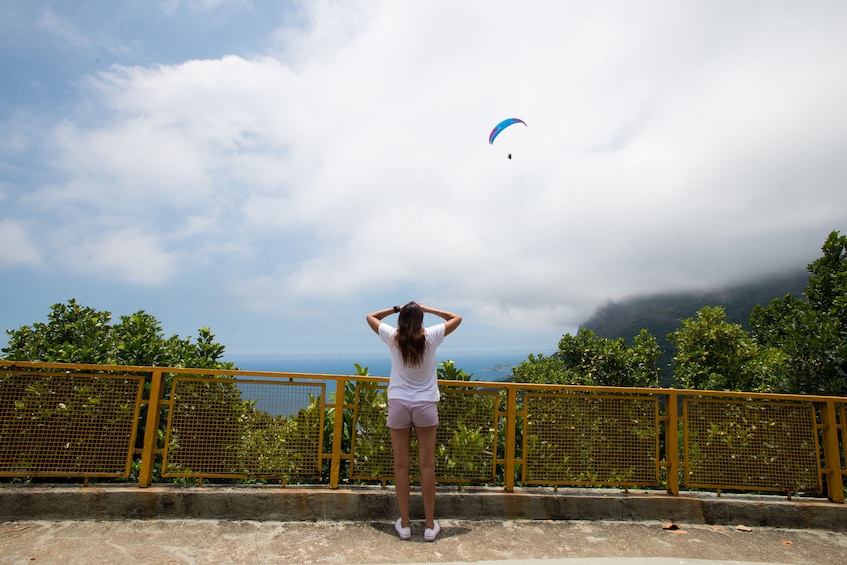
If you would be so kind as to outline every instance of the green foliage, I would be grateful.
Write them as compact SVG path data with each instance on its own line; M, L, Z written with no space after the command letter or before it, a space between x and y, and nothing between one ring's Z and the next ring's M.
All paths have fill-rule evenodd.
M640 387L658 386L663 357L673 347L674 379L679 386L693 389L786 392L847 396L847 237L832 231L823 247L823 256L808 266L807 287L800 298L793 285L786 294L784 282L764 287L739 287L730 292L645 299L628 302L629 312L618 321L635 336L628 342L615 333L597 322L613 318L616 304L603 309L575 335L563 335L555 355L531 355L513 371L515 382ZM331 452L334 433L342 433L341 453L351 453L357 468L372 476L390 475L390 435L385 424L385 388L347 382L343 389L343 427L335 430L333 401L319 429L322 400L314 398L297 416L272 415L256 410L252 402L243 401L232 383L215 387L220 393L204 392L202 403L193 398L188 405L179 404L197 391L188 388L174 403L175 412L184 406L188 414L203 405L231 424L229 436L220 435L201 449L216 448L225 468L234 472L290 474L302 468L303 445L323 441L323 453ZM231 369L233 364L222 362L224 346L215 342L210 329L201 327L195 340L164 336L160 322L142 310L112 323L111 314L80 305L74 300L52 306L47 321L7 331L9 340L2 352L9 360ZM490 415L502 396L481 394L464 386L453 386L439 408L445 415L439 428L437 460L439 475L463 481L487 481L493 457L503 448L502 418L495 422ZM765 426L774 426L778 419L766 418L752 426L747 415L732 414L734 423L720 427L712 419L707 436L691 445L692 454L715 443L726 444L730 459L751 450L750 458L778 459L773 451L760 451L754 431ZM548 472L580 481L633 481L626 470L602 470L578 467L561 454L561 446L534 432L527 435L527 451L561 466L528 470L530 480ZM191 442L206 441L187 419L171 438L175 468L197 470L203 461L179 460L180 446L186 455ZM71 414L84 414L100 396L85 393L83 401L71 398L46 413L37 406L38 418L61 423ZM578 421L592 424L585 437L613 438L619 421L588 418L580 411ZM438 366L440 380L470 381L472 377L449 361ZM530 424L560 426L562 406L555 406L552 412ZM581 452L578 459L605 460L605 452ZM644 423L643 413L625 412L626 419ZM739 314L745 304L749 313L749 332ZM762 297L772 298L780 287L784 294L762 307ZM619 438L602 445L610 453L618 448ZM348 460L342 459L342 480L349 480ZM661 342L654 337L656 327L666 328ZM517 432L519 450L525 430L519 422ZM357 375L368 376L368 368L356 365ZM323 479L329 479L328 460L324 459ZM600 402L592 400L583 409L594 409ZM160 448L164 445L163 429L159 429ZM19 401L30 407L29 395ZM166 391L173 376L166 375Z
M248 474L258 476L318 477L320 468L320 428L322 404L320 398L312 397L308 406L289 416L283 415L272 415L264 411L255 409L253 402L241 403L247 408L243 415L245 433L241 438L241 447L244 453L246 467Z
M60 375L32 372L18 375L8 374L0 375L0 411L5 417L0 420L0 469L21 473L64 472L74 475L84 473L115 475L121 473L126 464L126 444L131 437L138 381L124 378L92 378L88 376Z
M197 474L206 477L241 475L270 478L290 477L318 477L320 468L320 429L322 400L310 394L309 404L294 414L272 414L256 408L256 400L245 400L235 379L221 378L211 381L179 380L172 401L173 411L170 440L168 447L167 473L172 476L191 476Z
M391 448L391 440L390 431L387 425L387 402L386 387L362 383L353 388L353 400L357 410L355 425L355 447L353 453L356 471L359 476L381 477L391 475L393 458ZM345 425L345 432L349 431Z
M463 482L484 482L492 480L498 439L494 415L495 407L500 398L496 392L481 392L476 387L446 386L442 389L442 396L439 405L440 424L437 433L436 469L439 476ZM474 376L455 366L454 362L449 360L438 364L438 378L442 380L461 381L468 382Z
M815 416L813 407L786 403L769 403L702 399L688 403L689 464L688 469L688 481L692 486L729 485L741 485L767 490L795 492L818 491L820 487L817 470L819 456L816 443Z
M462 369L458 368L452 360L448 360L438 364L437 371L438 379L443 380L466 381L471 381L473 374L468 374Z
M527 359L513 369L514 382L525 383L570 384L568 380L569 377L563 361L555 354L549 356L529 354Z
M682 327L667 337L676 346L675 365L675 380L683 388L691 389L748 391L773 389L772 381L778 381L777 376L783 374L784 359L777 350L761 347L740 325L727 322L724 309L720 307L705 307L698 312L696 318L684 320Z
M372 386L357 393L357 381L345 381L344 389L331 393L325 415L323 437L323 453L331 453L336 432L341 434L341 453L353 453L357 469L362 468L365 474L378 475L384 471L380 463L386 450L390 448L390 437L384 424L387 418L384 387ZM342 425L340 431L335 429L336 401L338 393L343 395ZM342 483L350 481L350 468L343 459L339 479ZM355 363L356 376L369 376L369 368ZM328 460L322 469L322 480L327 483L330 479L330 468ZM358 416L359 422L354 427L354 412L350 406L355 406L359 394ZM352 433L357 433L355 453L352 444Z
M514 369L515 382L602 386L655 387L659 381L659 373L656 366L656 362L661 352L654 336L643 330L633 338L633 346L627 346L623 338L613 339L599 337L592 331L582 327L576 336L570 334L563 336L559 343L557 352L551 357L531 356Z
M750 317L753 334L758 343L781 351L785 354L786 372L781 383L783 392L847 396L847 237L833 230L822 247L823 255L807 267L810 274L804 300L788 296L773 300L765 307L755 307Z
M233 363L221 361L226 348L215 341L213 333L207 328L200 328L196 340L175 336L165 337L159 320L143 311L121 317L119 323L113 325L111 313L81 305L73 298L65 304L53 304L45 322L39 322L13 330L7 330L8 344L1 350L6 359L20 361L58 362L108 365L188 367L211 369L234 369ZM140 416L136 448L140 448L146 424L146 406ZM231 394L224 399L235 410L240 401L237 395ZM159 440L162 448L166 421L164 417L160 421ZM83 405L74 400L66 403L68 412L79 409ZM165 390L170 390L173 375L165 374ZM149 380L144 387L149 391ZM183 434L183 441L190 437Z
M494 420L494 407L499 398L496 392L479 392L477 388L457 385L444 385L442 389L442 396L438 406L440 422L436 438L436 473L444 480L460 482L490 482L493 477L494 466L493 462L498 440ZM351 383L345 394L345 404L354 406L355 414L345 412L345 420L356 418L346 429L355 429L355 441L352 449L355 469L355 479L382 478L393 476L393 459L390 431L387 427L387 399L385 386L365 383ZM468 382L472 376L456 366L451 360L440 363L437 370L439 380ZM417 475L417 443L414 435L410 438L411 474ZM347 444L343 443L342 452L346 451ZM364 371L358 365L360 376Z
M672 378L664 372L661 382L692 388L834 395L847 397L847 238L833 230L822 247L823 255L807 267L807 273L773 278L712 293L644 297L621 304L612 304L600 310L583 326L596 330L599 335L616 338L639 327L665 335L658 344L662 350L658 364L661 370L672 360L674 368ZM537 359L530 356L528 362L516 369L516 381L528 370L537 378L526 382L570 383L578 381L568 371L568 365L559 359Z
M111 314L77 304L72 298L67 305L57 304L52 306L47 323L38 323L15 330L7 330L8 344L2 351L7 359L26 361L56 361L74 363L101 363L109 359L112 341L110 324Z
M172 400L171 433L168 449L168 473L192 472L209 474L220 473L236 473L244 471L240 445L242 438L245 434L245 404L241 399L241 394L233 379L223 379L218 382L177 381Z
M599 336L612 339L622 337L628 339L644 329L656 336L662 352L657 362L663 386L671 385L673 378L673 344L665 337L678 328L682 320L696 316L697 311L703 307L719 305L725 308L727 321L740 324L747 329L751 310L757 305L766 304L773 299L787 294L800 296L808 280L808 274L802 267L784 275L768 277L756 281L707 292L669 293L636 297L620 302L612 302L599 309L581 326L596 332Z
M159 321L142 310L128 316L122 316L118 324L111 324L111 313L80 305L72 298L65 304L53 304L46 323L40 322L14 330L6 330L9 344L1 350L8 360L76 363L210 368L231 369L234 365L221 361L225 348L214 340L214 336L208 328L200 328L196 341L180 338L176 335L166 338Z
M655 483L655 463L658 458L656 436L656 400L623 396L615 397L595 397L590 394L542 394L526 394L527 408L530 415L526 422L526 451L524 458L528 482L631 485ZM638 461L631 461L621 467L622 453L641 455Z

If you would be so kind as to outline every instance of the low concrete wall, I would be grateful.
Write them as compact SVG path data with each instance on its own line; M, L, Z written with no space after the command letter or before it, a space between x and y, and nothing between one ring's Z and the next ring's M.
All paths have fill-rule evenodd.
M377 486L361 486L333 490L318 487L240 486L154 486L149 488L115 485L79 486L1 485L0 490L0 520L51 520L192 519L303 521L350 521L383 520L396 514L393 488L383 489ZM562 489L557 492L542 488L517 489L513 494L500 489L439 487L436 515L446 519L670 521L689 524L744 525L837 531L847 531L847 505L815 499L752 495L716 495L712 493L689 493L673 496L661 492L588 489ZM412 513L416 516L423 513L419 495L413 488Z

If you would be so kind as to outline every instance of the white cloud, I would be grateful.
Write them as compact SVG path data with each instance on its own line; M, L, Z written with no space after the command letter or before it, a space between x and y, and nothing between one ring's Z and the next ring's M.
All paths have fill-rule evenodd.
M220 265L220 288L233 307L279 317L302 311L314 300L357 311L383 296L401 295L465 306L491 327L573 328L603 302L641 293L704 288L805 264L815 257L829 230L847 227L842 195L847 173L842 157L847 146L847 76L842 72L847 8L824 2L798 12L791 3L770 3L766 12L754 4L512 2L315 2L299 3L268 39L269 51L159 65L119 66L79 81L85 104L48 131L52 176L7 201L29 215L60 224L50 250L70 269L148 284ZM172 1L161 4L168 10L262 9L258 4ZM489 147L487 133L498 120L514 115L529 125L509 130Z
M162 286L173 276L173 269L177 268L177 257L165 251L160 243L152 234L137 231L131 228L119 231L98 234L94 237L81 238L71 241L72 245L64 249L61 256L57 258L69 271L94 275L100 278L118 280L140 285Z
M90 39L82 32L69 20L61 16L51 9L46 7L41 13L40 18L38 23L40 28L61 39L73 48L80 48L89 47L91 43Z
M24 225L17 221L0 219L0 264L0 268L20 265L37 267L41 265L42 259L40 251L28 234Z

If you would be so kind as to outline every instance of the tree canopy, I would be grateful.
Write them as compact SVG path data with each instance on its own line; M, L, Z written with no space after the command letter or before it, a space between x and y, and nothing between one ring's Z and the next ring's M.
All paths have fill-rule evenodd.
M702 308L694 319L686 319L678 330L669 334L668 338L675 345L676 353L673 359L675 366L674 381L683 388L692 389L780 392L785 358L778 349L761 346L741 325L728 322L723 307L716 306Z
M788 293L764 306L755 305L749 315L749 330L739 323L728 321L726 309L721 305L702 306L693 317L681 320L678 328L666 335L673 348L673 385L685 388L847 396L847 237L833 230L822 247L822 256L808 266L808 284L800 297ZM514 370L515 381L522 382L614 386L657 386L659 372L655 366L662 353L655 337L643 328L627 346L622 337L612 338L600 336L582 327L576 335L564 335L556 353L549 357L532 355Z
M73 298L65 304L59 303L52 305L46 322L39 322L13 330L6 330L9 344L1 350L8 360L123 365L184 367L231 369L233 364L221 361L226 347L214 341L214 334L206 327L199 329L196 340L175 335L166 338L158 319L142 310L130 315L121 316L120 321L113 325L111 313L81 305Z
M833 230L822 247L822 256L806 267L810 275L801 298L789 293L764 305L756 305L749 316L750 331L738 323L728 321L725 309L720 305L702 307L694 317L681 320L681 325L666 336L674 348L674 384L683 388L780 392L847 396L847 237ZM196 340L174 336L166 337L158 320L142 310L122 318L113 325L111 314L78 304L73 298L66 303L53 305L46 321L8 331L8 345L1 350L7 359L104 364L214 368L229 369L233 365L222 361L224 346L216 342L209 328L200 328ZM583 327L574 335L563 335L553 356L532 355L513 370L516 382L643 387L658 386L661 378L657 363L663 353L655 337L644 328L627 343L623 338L602 337Z
M835 231L830 234L822 248L823 255L808 266L810 277L803 299L787 296L773 300L766 306L755 307L751 315L752 334L758 343L781 350L785 355L786 377L783 385L785 392L847 396L847 237Z
M634 339L633 346L627 346L623 338L611 339L598 337L593 331L582 328L576 336L566 335L560 340L557 353L550 357L530 355L526 361L514 369L515 382L522 382L600 386L622 386L643 387L658 386L659 374L656 364L660 351L654 336L643 330Z

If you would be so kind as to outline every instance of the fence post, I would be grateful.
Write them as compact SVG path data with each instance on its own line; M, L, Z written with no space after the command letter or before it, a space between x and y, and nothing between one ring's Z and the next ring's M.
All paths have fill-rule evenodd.
M505 428L506 435L505 440L504 455L505 459L504 482L504 488L506 492L513 492L515 481L516 435L517 388L510 385L507 389L507 412Z
M838 440L838 427L834 400L826 400L821 408L821 420L823 431L823 438L824 460L826 466L828 498L833 502L844 503L845 499L841 459Z
M147 487L152 483L152 479L155 460L155 453L160 415L160 402L162 394L163 375L161 369L153 369L151 376L151 386L148 401L141 464L138 481L140 487Z
M346 380L338 380L336 383L335 406L334 413L333 436L329 485L330 489L338 489L340 480L340 471L341 451L343 435L344 403L345 398Z
M679 442L678 425L679 421L678 416L678 397L676 392L669 392L666 401L666 415L665 454L667 462L667 467L666 486L667 492L673 495L678 495L680 487L679 480Z

